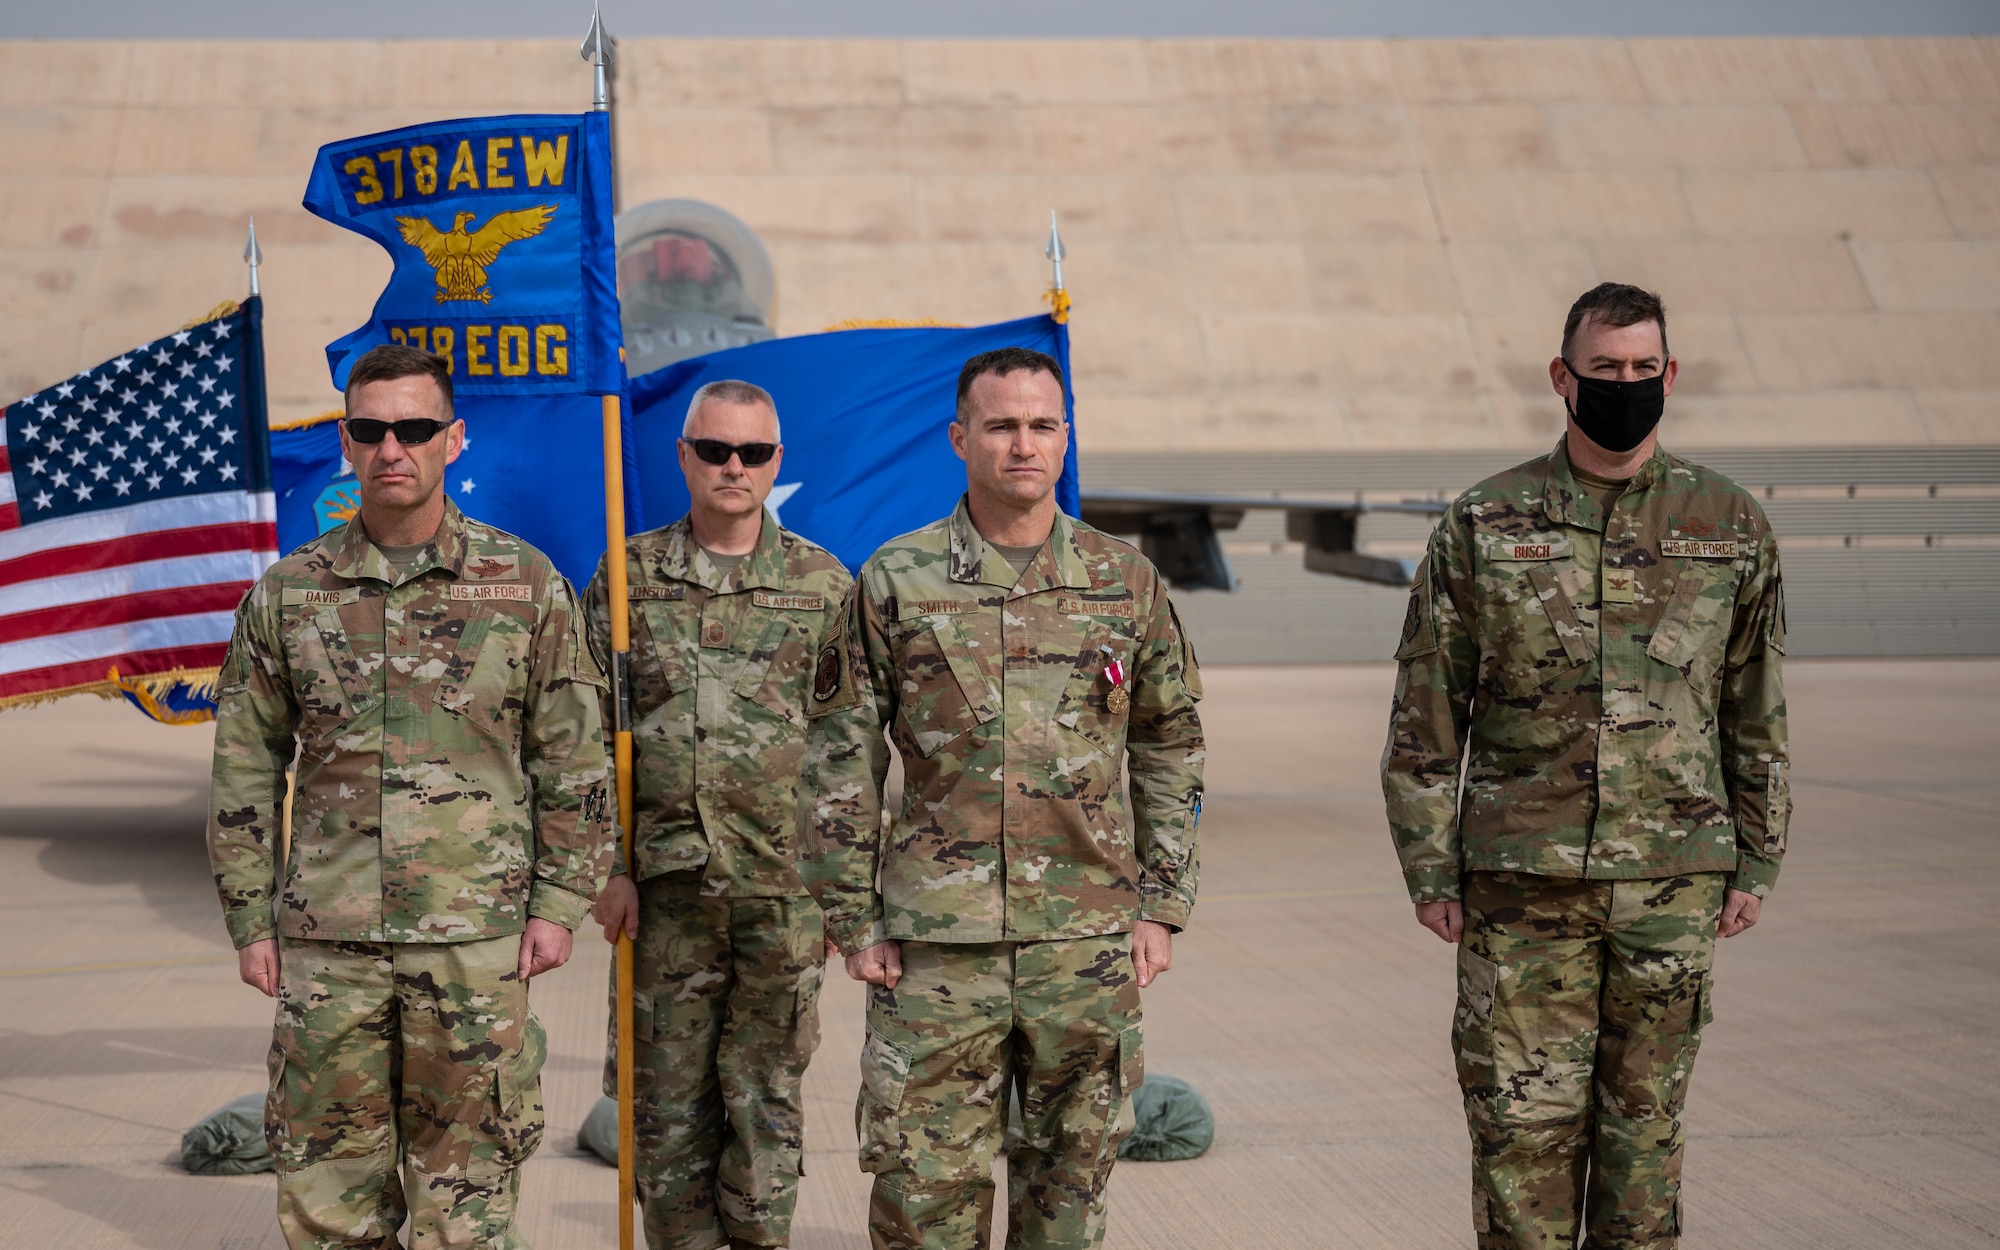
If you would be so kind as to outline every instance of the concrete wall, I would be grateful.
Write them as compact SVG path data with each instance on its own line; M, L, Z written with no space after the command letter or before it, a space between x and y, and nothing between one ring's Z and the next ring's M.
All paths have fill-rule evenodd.
M779 331L800 334L850 316L992 320L1032 311L1046 276L1040 252L1049 207L1062 211L1069 246L1082 441L1087 450L1318 450L1545 446L1559 425L1543 372L1569 299L1598 279L1629 279L1663 290L1683 371L1670 436L1684 446L2000 442L2000 40L922 42L918 41L631 41L622 49L620 137L626 202L672 194L710 199L745 217L770 244L780 275ZM242 216L256 212L265 246L275 416L297 416L332 404L320 347L364 318L389 269L375 246L316 222L296 206L318 144L406 123L481 112L580 109L589 77L570 42L0 43L0 393L21 394L156 335L241 290Z

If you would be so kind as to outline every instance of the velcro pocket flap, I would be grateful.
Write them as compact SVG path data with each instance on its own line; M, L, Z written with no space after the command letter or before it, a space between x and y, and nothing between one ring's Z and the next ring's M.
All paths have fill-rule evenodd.
M1583 629L1574 613L1573 607L1550 568L1543 566L1529 568L1529 575L1565 655L1572 665L1583 664L1595 659L1598 653L1598 640L1595 634Z
M1120 1094L1128 1097L1143 1084L1145 1077L1143 1030L1141 1025L1135 1024L1123 1030L1119 1036L1118 1074Z
M498 1075L499 1091L503 1110L512 1111L526 1094L535 1089L547 1056L546 1032L531 1012L523 1028L523 1041L521 1049L501 1061Z

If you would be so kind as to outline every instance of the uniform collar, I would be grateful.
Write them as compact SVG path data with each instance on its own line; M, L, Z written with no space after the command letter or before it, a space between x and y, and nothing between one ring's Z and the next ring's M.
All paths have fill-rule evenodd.
M719 569L694 539L690 514L665 528L665 542L655 568L660 578L699 585L717 593L729 593L755 588L782 590L785 585L784 553L780 526L767 508L762 515L758 543L735 569L726 574Z
M332 569L336 575L348 580L376 580L394 587L411 581L434 569L442 568L449 571L454 580L461 578L466 550L465 517L447 495L444 513L438 529L429 543L400 577L386 556L366 532L358 513L348 521L339 533Z
M949 577L956 582L997 586L1012 591L1018 586L1011 562L979 533L970 516L967 496L962 496L949 522L950 546ZM1074 522L1058 509L1049 540L1017 582L1022 595L1057 587L1088 589L1092 585L1085 556L1077 546Z
M1608 520L1594 498L1579 485L1568 457L1565 438L1561 439L1549 458L1542 499L1542 510L1552 523L1570 525L1603 533L1607 527ZM1626 488L1626 494L1644 491L1659 481L1668 467L1665 451L1656 442L1655 451L1637 470Z

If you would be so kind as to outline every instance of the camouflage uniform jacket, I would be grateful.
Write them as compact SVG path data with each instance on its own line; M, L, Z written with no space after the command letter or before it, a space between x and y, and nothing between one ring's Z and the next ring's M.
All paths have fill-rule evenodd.
M1050 939L1127 931L1139 917L1181 928L1194 904L1204 741L1195 705L1201 694L1198 672L1156 569L1129 545L1059 514L1050 541L1018 581L1004 556L983 542L963 501L950 518L888 542L866 562L842 618L840 641L823 650L816 668L805 776L809 803L805 878L826 911L828 935L848 954L886 938L958 943ZM881 801L888 764L885 726L905 767L902 813L884 830ZM1119 771L1127 756L1136 832L1128 831ZM1123 693L1114 699L1106 668L1114 658L1126 669Z
M208 848L231 936L238 947L281 933L294 939L432 943L488 938L520 932L531 914L574 928L586 914L610 867L612 848L600 714L601 672L586 652L570 589L543 554L508 533L468 520L449 501L439 532L400 578L356 518L277 561L245 595L219 685ZM291 842L281 899L273 899L286 784L296 745L298 762Z
M814 659L829 634L852 580L835 556L777 524L767 511L757 547L732 572L721 573L695 541L687 518L628 540L636 879L703 866L704 894L734 897L804 896L797 870L797 811L806 704ZM607 575L602 562L584 594L592 648L604 664L611 657Z
M1465 870L1508 870L1553 877L1625 880L1733 869L1733 887L1767 895L1777 876L1790 810L1781 663L1785 640L1777 541L1752 496L1722 476L1660 451L1643 464L1607 517L1575 480L1561 445L1551 454L1490 478L1461 495L1436 527L1414 585L1402 638L1394 708L1382 765L1389 820L1411 896L1417 902L1456 899Z

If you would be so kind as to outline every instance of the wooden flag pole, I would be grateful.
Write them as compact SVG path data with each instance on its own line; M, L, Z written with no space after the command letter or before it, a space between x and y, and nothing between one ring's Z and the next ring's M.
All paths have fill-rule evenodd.
M633 871L633 754L629 707L629 600L623 489L622 427L619 396L603 396L603 437L605 478L608 592L612 656L613 746L620 842L628 874ZM620 1250L633 1250L635 1194L634 1039L634 943L629 933L621 928L616 944L615 972Z
M620 397L608 394L602 398L602 410L607 549L606 564L612 666L611 683L614 764L620 843L628 875L635 870L633 836L633 759L629 673L630 610L627 566ZM634 1250L636 1193L636 1146L634 1089L634 943L627 930L620 929L615 948L616 1075L618 1116L619 1250ZM594 8L591 27L580 50L593 69L593 111L611 111L609 68L616 52Z

